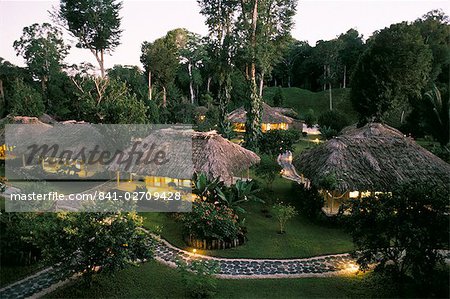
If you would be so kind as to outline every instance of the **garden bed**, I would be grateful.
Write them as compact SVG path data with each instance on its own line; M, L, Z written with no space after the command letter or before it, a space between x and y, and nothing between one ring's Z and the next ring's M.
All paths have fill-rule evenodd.
M245 236L239 236L239 237L232 240L220 240L216 239L208 240L201 240L196 238L191 235L184 236L184 240L188 246L195 248L209 250L216 250L234 248L241 245L245 243Z

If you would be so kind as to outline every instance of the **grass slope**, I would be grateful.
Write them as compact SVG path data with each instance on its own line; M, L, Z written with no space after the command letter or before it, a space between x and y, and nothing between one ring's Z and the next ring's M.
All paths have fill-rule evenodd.
M308 90L293 87L291 88L282 88L282 89L285 100L282 106L292 108L299 113L300 118L303 118L310 108L312 109L317 116L329 110L329 94L328 90L319 92L312 92ZM350 121L357 121L357 114L353 109L349 97L350 89L332 89L333 108L347 115ZM268 87L264 89L263 96L266 101L270 104L273 104L272 99L278 87Z

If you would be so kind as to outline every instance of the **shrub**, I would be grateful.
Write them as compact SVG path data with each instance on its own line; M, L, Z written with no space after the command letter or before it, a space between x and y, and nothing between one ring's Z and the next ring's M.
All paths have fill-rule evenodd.
M275 215L279 223L280 233L285 233L285 226L288 220L292 219L294 217L298 214L295 208L291 205L280 202L274 205L273 208Z
M322 208L324 204L324 200L322 195L318 191L314 186L308 189L304 187L304 185L293 182L292 185L292 194L297 198L296 203L297 203L301 214L311 219L317 219L322 213Z
M143 219L135 213L113 213L109 212L103 213L81 212L79 213L58 213L55 220L38 234L35 238L47 262L52 265L60 263L62 268L68 273L82 273L86 283L91 284L93 274L97 271L110 274L129 265L136 264L137 260L147 259L151 257L152 242L148 234L140 229Z
M33 232L37 229L43 227L44 216L40 216L35 213L12 213L0 212L0 233L1 265L26 265L31 264L39 260L41 255L41 250L35 245Z
M261 155L261 160L258 166L256 167L255 172L258 176L265 180L270 190L272 190L272 186L273 182L276 178L280 176L281 167L278 163L274 157L267 155Z
M45 108L43 100L41 94L37 91L28 85L23 82L22 80L16 79L13 86L13 92L10 99L10 110L11 114L16 115L37 116L35 117L41 116L44 112Z
M293 146L299 139L301 135L300 131L294 130L270 130L261 136L260 141L259 149L263 154L272 155L277 155L283 153L288 150L293 151Z
M311 109L309 109L307 113L306 113L304 117L304 121L307 126L307 127L311 128L316 124L317 118L313 110Z
M337 135L343 128L349 125L349 121L345 115L339 112L332 110L334 111L328 111L324 113L321 114L318 119L318 123L320 128L321 133L324 134L323 130L329 131L324 133L330 133L332 132ZM333 130L335 131L330 131Z
M273 102L274 106L279 107L282 105L285 99L284 94L283 96L283 91L281 87L278 87L273 97Z
M222 240L233 240L240 234L240 228L238 222L238 217L232 209L222 205L203 201L192 203L192 213L185 213L180 217L183 224L184 233L189 234L198 239L215 240L213 239Z
M401 279L406 275L410 276L417 282L429 288L430 278L436 270L436 265L443 261L443 256L437 249L448 248L449 240L449 220L448 215L449 209L448 204L449 192L435 187L418 186L418 184L399 187L394 193L367 197L362 200L351 200L346 208L350 215L346 217L347 227L351 234L357 251L358 263L362 269L367 269L370 264L376 263L378 270L384 271L393 270L394 278Z
M181 273L183 281L185 285L188 296L195 298L209 298L216 294L217 284L216 278L213 275L219 271L219 267L217 261L208 261L194 260L189 264L181 260L177 260L176 262L178 269Z

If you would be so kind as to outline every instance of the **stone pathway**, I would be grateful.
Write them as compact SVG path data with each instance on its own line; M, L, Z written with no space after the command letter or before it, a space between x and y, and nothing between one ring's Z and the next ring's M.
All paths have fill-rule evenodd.
M301 259L236 259L220 258L200 255L180 249L162 239L159 241L155 241L154 257L158 261L172 267L176 267L175 260L181 259L187 262L194 260L198 260L209 261L213 260L217 262L220 270L217 276L221 278L274 278L303 277L337 275L350 271L356 271L354 260L347 254L332 255ZM67 276L64 276L62 272L56 268L50 267L35 274L1 289L0 290L0 298L4 299L15 298L19 299L32 296L37 298L46 293L48 293L48 289L56 284L60 286L62 281L69 281Z
M282 168L282 177L287 179L298 183L299 184L303 184L308 189L310 185L310 181L302 176L298 174L295 168L292 163L293 157L292 152L290 151L286 151L285 153L281 154L277 157L277 161L278 163Z
M193 260L214 261L218 263L219 269L217 276L221 278L248 278L252 279L257 278L272 278L305 277L339 275L345 273L354 272L358 271L354 259L348 254L330 255L299 259L234 259L213 257L196 254L174 247L165 240L161 240L156 247L155 252L155 258L159 261L172 267L176 267L175 261L180 258L187 262Z
M156 241L157 237L153 235L155 239L154 258L158 261L171 267L176 267L176 260L181 259L187 262L194 260L213 261L217 262L219 269L217 277L221 278L234 279L293 278L327 276L335 276L345 274L356 273L358 269L354 259L348 254L341 254L321 256L299 259L234 259L213 257L196 254L183 250L172 245L163 239ZM4 299L15 298L19 299L31 297L38 298L48 293L70 281L59 269L50 267L4 288L0 289L0 298ZM450 263L450 250L444 253L447 263Z

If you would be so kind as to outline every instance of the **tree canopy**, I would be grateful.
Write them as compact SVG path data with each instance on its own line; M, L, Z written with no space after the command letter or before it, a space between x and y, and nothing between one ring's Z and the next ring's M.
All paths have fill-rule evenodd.
M120 28L121 20L119 12L122 7L122 3L115 0L61 0L59 8L55 16L72 35L77 38L78 42L76 45L79 48L89 49L96 59L99 64L102 77L105 75L104 60L104 54L114 51L117 46L120 45L120 39L122 31Z

